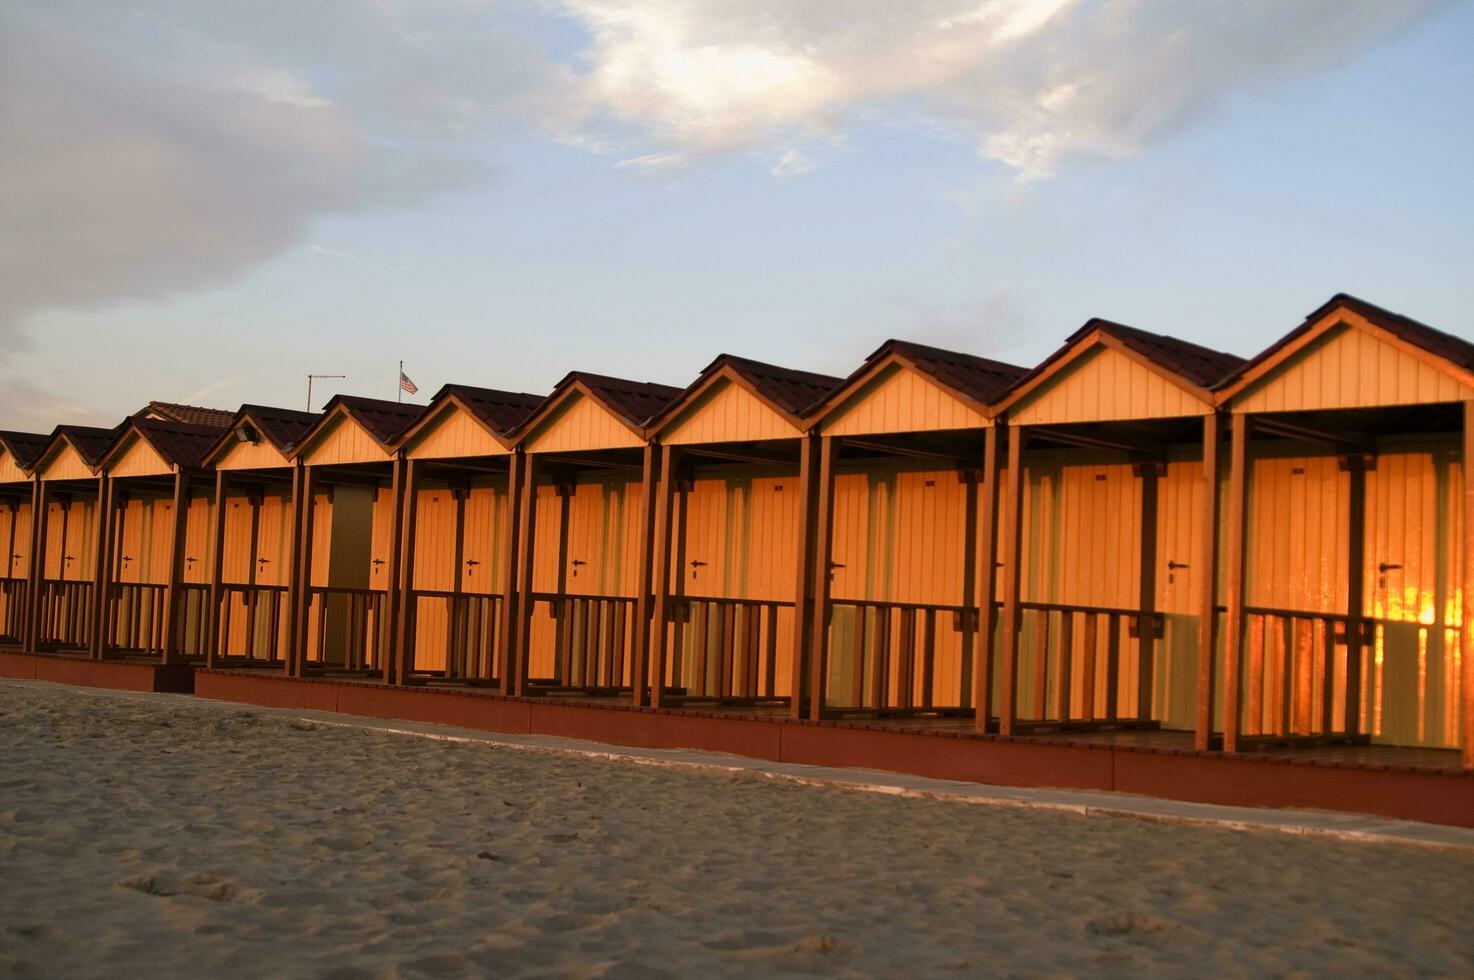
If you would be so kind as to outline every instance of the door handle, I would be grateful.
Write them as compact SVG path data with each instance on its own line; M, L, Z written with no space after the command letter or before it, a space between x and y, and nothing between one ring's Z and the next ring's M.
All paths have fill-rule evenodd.
M1175 560L1169 560L1167 563L1167 569L1170 571L1174 571L1180 569L1186 569L1190 567L1187 562L1179 562Z
M1400 563L1380 562L1378 566L1379 573L1384 574L1388 571L1393 570L1400 569L1404 566Z

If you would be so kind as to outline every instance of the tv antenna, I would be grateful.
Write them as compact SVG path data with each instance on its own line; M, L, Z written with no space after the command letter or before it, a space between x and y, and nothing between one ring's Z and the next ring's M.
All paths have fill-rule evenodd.
M312 412L312 387L314 379L346 379L346 374L315 374L309 373L307 376L307 411Z

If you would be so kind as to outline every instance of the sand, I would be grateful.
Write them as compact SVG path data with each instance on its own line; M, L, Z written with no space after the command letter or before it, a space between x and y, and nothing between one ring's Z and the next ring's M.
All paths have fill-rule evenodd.
M895 797L773 781L757 775L665 768L323 725L255 711L168 699L122 699L43 685L0 682L0 976L284 976L325 977L806 975L1131 974L1474 974L1474 854Z

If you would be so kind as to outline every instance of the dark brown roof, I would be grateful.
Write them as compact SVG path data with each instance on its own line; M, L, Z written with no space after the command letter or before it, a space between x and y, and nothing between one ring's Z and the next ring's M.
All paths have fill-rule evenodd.
M47 449L59 438L63 438L75 448L85 463L91 467L96 467L106 453L121 430L122 426L111 428L75 425L58 425L54 431L52 437L48 440Z
M249 404L241 407L236 416L237 420L248 419L262 435L276 448L284 453L290 451L321 417L320 413Z
M798 416L822 400L842 383L842 379L826 375L777 366L745 358L723 354L702 374L706 374L725 364L749 382L762 395L791 415Z
M559 384L549 398L556 397L564 388L575 382L581 382L612 411L624 418L632 427L641 427L682 394L682 389L654 383L632 381L583 372L571 372Z
M219 426L190 424L147 418L133 418L127 424L153 447L165 461L171 465L186 468L196 468L202 464L209 451L220 439L221 431Z
M143 416L153 413L168 421L219 428L227 428L233 424L236 413L224 410L158 401L151 402L136 415Z
M40 458L50 440L45 434L0 430L0 443L12 456L19 467L24 470L29 470Z
M969 354L945 350L902 340L891 339L868 357L862 366L845 381L845 387L863 375L877 362L893 353L904 358L929 377L981 404L988 404L1027 373L1026 368Z
M1179 339L1096 318L1089 321L1065 342L1067 347L1074 343L1078 338L1094 330L1110 335L1126 346L1164 368L1203 388L1212 387L1242 367L1245 362L1244 358Z
M383 445L389 446L425 412L426 406L348 395L337 395L325 406L324 417L332 412L333 408L339 405L374 438Z
M454 395L485 424L495 433L506 434L516 429L543 403L545 396L526 393L517 393L457 384L445 384L432 399L432 404L438 403L443 397Z
M1349 309L1402 340L1466 370L1474 371L1474 344L1346 293L1338 293L1306 317L1305 321L1238 368L1231 376L1222 379L1218 387L1226 387L1240 376L1275 356L1284 348L1297 340L1339 306Z

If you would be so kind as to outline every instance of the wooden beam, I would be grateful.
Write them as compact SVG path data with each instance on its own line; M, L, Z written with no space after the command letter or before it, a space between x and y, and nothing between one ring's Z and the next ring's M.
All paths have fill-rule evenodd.
M1225 580L1225 597L1227 612L1224 634L1223 709L1223 752L1237 752L1241 726L1242 670L1242 649L1245 621L1245 541L1248 476L1248 417L1241 412L1231 415L1230 429L1231 445L1230 449Z
M1465 769L1474 769L1474 401L1464 401L1463 406L1463 434L1462 457L1463 472L1462 555L1460 574L1461 620L1462 675L1460 689L1460 706L1462 721L1462 763Z
M654 557L657 550L656 537L668 529L660 527L661 519L657 512L657 495L664 492L666 484L661 459L665 448L647 442L643 454L641 510L638 537L635 616L629 680L632 691L632 704L637 707L649 703L649 660L652 628L663 633L665 620L662 614L655 614L652 621L652 605L659 607L652 595L652 590L659 596L664 580L668 575L668 561L662 566L654 566Z
M182 590L187 539L187 526L189 506L189 471L181 466L176 473L172 498L168 583L166 587L164 629L161 662L167 664L178 660L181 655L179 639L182 605Z
M1023 454L1028 438L1027 431L1022 427L1010 427L1008 452L1008 491L1002 533L1003 593L999 733L1006 736L1013 734L1017 708L1017 677L1020 622L1023 493L1025 488Z
M394 654L385 658L385 684L407 684L414 672L414 601L410 594L414 587L414 547L420 523L420 480L425 474L425 460L407 460L399 457L394 463L394 548L389 555L388 593L395 596L391 611L394 616ZM395 666L388 666L392 659ZM448 647L445 656L450 657Z
M798 485L797 546L797 571L795 584L792 653L790 672L790 718L802 719L808 693L807 668L813 649L814 600L818 490L818 435L808 432L800 441Z
M796 460L792 454L774 450L766 450L754 447L746 448L732 448L730 444L723 444L719 446L699 445L680 446L685 455L763 465L792 466Z
M1040 427L1032 427L1031 439L1060 444L1073 447L1121 452L1136 460L1160 460L1166 457L1165 447L1157 444L1133 443L1123 442L1075 433L1070 431Z
M293 537L293 564L295 583L293 604L294 614L293 635L289 669L292 676L302 677L308 655L310 602L313 570L313 548L315 513L314 498L317 487L317 471L315 467L299 465L300 474L294 488L297 510L296 532Z
M521 449L517 449L509 459L504 540L500 558L503 583L501 616L498 621L494 652L500 692L504 695L512 694L512 653L517 634L519 596L517 587L520 534L520 500L526 489L526 457Z
M93 659L102 659L106 649L106 640L103 629L111 580L111 566L108 560L113 524L112 520L116 482L104 474L98 476L98 497L96 515L97 532L94 536L95 549L93 575L94 592L89 605L88 615L91 622L89 653Z
M997 444L1004 424L1000 421L984 431L984 443L982 481L980 488L979 515L980 528L977 561L978 628L975 643L972 676L972 698L975 716L974 729L981 733L989 729L992 712L994 659L996 650L997 540L997 522L1001 471Z
M42 584L45 567L45 555L49 526L49 485L38 477L33 484L32 529L29 561L26 623L23 650L34 653L39 651L39 627Z
M643 685L648 679L651 691L649 703L658 709L664 703L665 681L668 653L667 624L670 618L671 557L674 537L677 471L681 463L682 452L674 446L662 445L661 454L654 548L652 555L653 594L651 615L653 620L648 678L641 677L638 683Z
M1366 460L1361 455L1352 455L1345 460L1348 477L1348 514L1346 571L1347 595L1347 652L1345 730L1348 735L1360 734L1360 703L1364 679L1361 668L1362 652L1365 640L1365 602Z
M812 638L810 647L808 681L808 714L813 721L822 718L825 702L825 679L828 666L829 626L831 611L831 561L835 484L834 464L840 440L833 436L822 436L820 441L814 525L816 534L813 561L813 593Z
M1139 616L1136 623L1138 663L1137 686L1137 720L1145 722L1152 718L1155 689L1156 645L1156 588L1158 569L1158 525L1160 468L1154 465L1138 467L1138 477L1141 482L1141 537L1139 559Z
M210 590L206 614L209 618L207 626L206 668L213 668L221 652L219 648L223 642L219 630L220 611L223 588L223 572L227 507L227 495L230 485L229 471L217 469L215 473L214 509L212 514ZM248 648L245 655L249 658L254 651ZM252 554L250 567L254 570L254 554Z
M1327 444L1353 453L1370 454L1375 452L1375 440L1370 436L1359 432L1263 416L1254 416L1253 427L1255 431L1290 439L1296 439Z
M845 446L902 457L960 463L970 466L974 465L976 461L966 450L960 449L953 451L942 449L929 449L906 444L888 442L881 440L873 440L845 438Z
M537 480L542 464L541 458L535 454L526 454L524 465L524 488L517 519L519 523L519 548L515 587L517 595L516 628L511 653L511 693L519 696L526 692L530 656L533 603L532 599L537 509Z
M1221 415L1214 413L1204 417L1202 440L1202 481L1200 490L1198 567L1195 571L1195 602L1198 618L1197 683L1194 744L1197 751L1208 751L1212 739L1215 684L1217 622L1217 601L1219 468L1222 427Z

